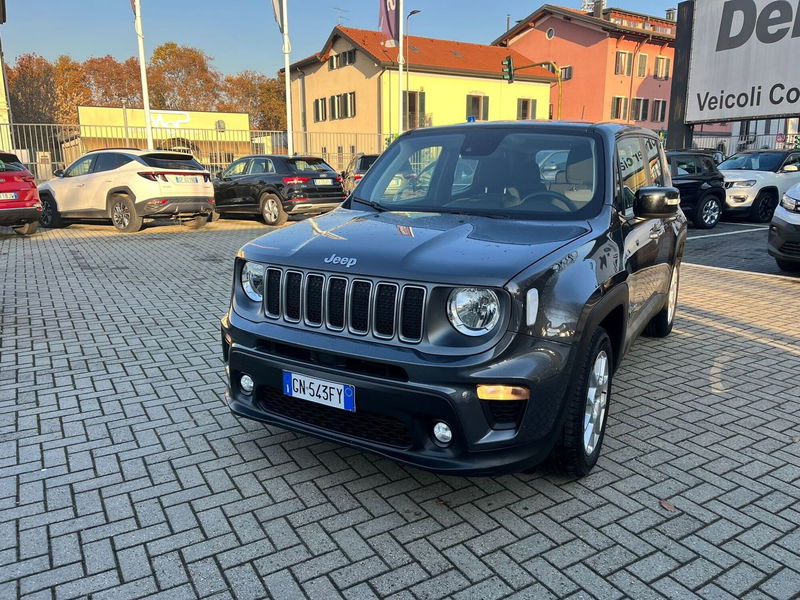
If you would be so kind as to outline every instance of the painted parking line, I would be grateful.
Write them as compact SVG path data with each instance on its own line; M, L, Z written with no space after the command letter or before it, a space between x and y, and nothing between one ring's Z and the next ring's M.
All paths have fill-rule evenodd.
M791 281L795 283L800 283L800 277L796 277L785 275L774 274L750 271L713 266L686 262L682 262L682 265L726 272L730 273L741 274L763 277L768 277L772 279L782 279L787 281Z
M711 234L688 236L688 240L708 238L741 234L747 234L754 233L754 229L750 229L748 230L743 230L727 232ZM767 230L769 226L750 226L759 230Z

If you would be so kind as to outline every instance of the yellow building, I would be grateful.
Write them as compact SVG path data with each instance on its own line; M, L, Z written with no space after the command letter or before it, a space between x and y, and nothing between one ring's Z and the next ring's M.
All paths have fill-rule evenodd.
M355 152L380 152L397 133L399 86L397 48L386 48L380 32L336 26L320 53L295 63L291 67L294 143L297 151L324 155L336 168L343 168ZM550 88L557 79L541 66L517 70L513 85L502 78L502 60L510 54L518 67L530 62L514 51L501 47L409 36L405 53L408 72L403 75L403 88L409 91L404 97L404 129L466 122L470 117L483 120L548 119L550 114Z
M201 162L208 165L226 165L237 157L255 152L285 151L283 140L262 137L255 141L250 130L249 115L245 113L151 110L151 122L153 129L154 146L158 149L182 151L192 153ZM79 106L78 111L79 124L74 136L62 143L64 162L68 164L87 151L108 147L146 147L145 115L143 109Z

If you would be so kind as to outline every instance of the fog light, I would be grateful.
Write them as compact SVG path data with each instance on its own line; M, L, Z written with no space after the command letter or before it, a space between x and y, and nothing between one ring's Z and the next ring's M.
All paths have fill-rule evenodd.
M449 444L452 440L452 431L449 425L443 422L437 422L433 428L433 433L434 437L439 443L444 444Z
M240 379L240 387L243 393L248 394L252 393L254 387L254 383L251 377L245 374Z
M498 400L503 401L524 400L528 400L530 396L530 392L526 387L520 386L497 385L489 384L479 384L477 387L477 394L479 399L484 400Z

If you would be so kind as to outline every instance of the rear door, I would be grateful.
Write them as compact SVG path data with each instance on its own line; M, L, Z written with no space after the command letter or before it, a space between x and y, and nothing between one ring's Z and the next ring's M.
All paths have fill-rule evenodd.
M689 210L695 206L698 194L704 182L705 174L699 157L691 155L674 155L670 159L673 185L680 191L681 197L681 204L685 210Z
M246 175L240 178L235 185L237 189L236 195L241 199L242 209L248 212L260 212L260 197L266 185L271 182L277 172L274 163L270 158L264 157L254 157L250 161L246 171Z
M215 184L215 198L218 211L233 212L241 212L241 198L237 184L238 180L245 175L250 159L244 158L235 161L224 170L219 179Z

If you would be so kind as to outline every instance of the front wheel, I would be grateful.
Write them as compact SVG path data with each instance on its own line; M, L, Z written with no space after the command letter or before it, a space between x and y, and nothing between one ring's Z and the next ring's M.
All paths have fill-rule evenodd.
M131 233L141 231L143 221L142 217L137 214L133 201L127 196L116 196L112 201L110 209L112 222L117 230L124 233Z
M16 234L23 236L27 236L31 235L37 231L39 223L37 222L30 222L23 225L12 228Z
M285 224L288 219L288 215L284 210L281 201L277 196L270 194L264 194L261 198L261 215L265 224L272 226L280 226Z
M666 301L664 306L651 320L645 328L644 335L651 337L665 337L669 335L673 328L674 318L676 312L679 287L679 264L676 263L672 271L669 289Z
M776 262L779 269L786 272L800 272L800 262L786 261L786 260L775 258Z
M587 475L597 462L603 443L609 408L613 368L613 352L609 336L604 329L598 328L593 334L588 346L587 353L579 358L578 370L575 384L568 398L569 405L561 440L554 449L552 456L560 469L569 475L580 477Z
M771 221L775 210L778 204L778 198L775 192L766 191L759 193L754 202L751 209L750 216L751 220L757 223L767 223Z
M710 229L716 226L720 219L722 212L722 205L720 201L716 196L710 195L706 195L699 200L693 220L694 225L698 228L703 229Z

